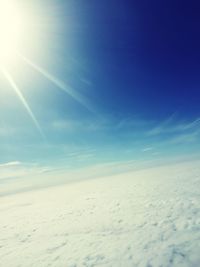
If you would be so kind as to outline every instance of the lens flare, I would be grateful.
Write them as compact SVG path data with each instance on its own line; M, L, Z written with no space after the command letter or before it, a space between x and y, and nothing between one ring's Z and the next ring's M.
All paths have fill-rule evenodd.
M45 139L45 137L37 120L30 107L20 90L14 81L12 77L9 73L5 68L1 68L2 73L3 73L10 85L17 95L25 108L32 120L38 130L43 138Z
M70 86L67 85L62 81L53 75L51 74L46 70L34 63L29 59L24 56L19 54L24 61L30 66L34 69L51 82L58 88L63 91L69 95L76 101L93 113L96 113L95 109L92 107L91 103L89 103L88 99L87 99L82 95L80 94Z

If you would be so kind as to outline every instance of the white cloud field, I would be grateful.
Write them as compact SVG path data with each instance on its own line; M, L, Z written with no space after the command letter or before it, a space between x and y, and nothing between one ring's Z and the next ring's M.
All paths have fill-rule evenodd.
M76 267L83 266L92 267L96 266L145 267L196 267L200 266L200 196L199 192L200 184L200 161L191 161L150 168L105 176L94 179L85 179L54 186L29 189L1 194L0 201L0 267L45 267L49 266L58 267ZM16 162L10 165L19 167L20 163Z

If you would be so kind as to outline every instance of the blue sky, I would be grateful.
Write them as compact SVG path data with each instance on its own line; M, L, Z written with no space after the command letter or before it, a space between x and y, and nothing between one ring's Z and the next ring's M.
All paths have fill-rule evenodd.
M196 1L120 1L116 0L104 1L60 1L16 1L29 21L26 27L26 37L20 52L21 56L19 65L9 67L9 73L29 107L30 111L13 89L7 77L0 72L0 160L1 166L20 165L18 163L35 164L58 168L75 168L109 162L121 162L133 160L165 160L171 157L188 157L199 154L200 144L200 110L199 106L200 94L200 75L200 19L199 14L200 4Z

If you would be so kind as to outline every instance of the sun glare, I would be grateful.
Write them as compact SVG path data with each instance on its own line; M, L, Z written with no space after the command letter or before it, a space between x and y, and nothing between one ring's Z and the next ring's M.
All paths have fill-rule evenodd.
M20 13L17 7L15 2L12 0L0 0L0 65L2 66L6 66L13 63L15 60L17 56L17 51L19 48L22 36L22 23Z
M63 81L58 78L52 73L45 68L40 66L24 54L31 53L31 59L36 51L42 52L47 43L44 39L48 40L48 33L55 29L55 26L59 26L59 22L57 25L57 17L55 21L56 9L51 13L46 17L42 15L42 19L33 9L34 5L23 5L30 1L12 0L0 0L0 74L3 74L10 87L15 93L21 102L32 121L44 140L45 137L38 121L28 102L22 92L21 88L15 80L16 73L12 74L22 66L23 71L25 66L34 69L42 76L52 83L56 88L65 92L90 111L95 112L93 108L86 97L85 97ZM48 30L45 33L44 29ZM46 14L46 12L41 14ZM52 24L53 28L51 30ZM40 11L39 15L41 15Z

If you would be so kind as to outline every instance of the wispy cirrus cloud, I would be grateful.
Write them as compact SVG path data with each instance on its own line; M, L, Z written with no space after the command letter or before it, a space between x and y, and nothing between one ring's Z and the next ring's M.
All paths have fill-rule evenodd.
M9 162L0 164L0 168L13 167L20 166L22 163L19 161L13 161Z
M189 131L197 128L200 127L200 118L198 118L192 121L186 122L181 122L177 120L176 121L174 116L170 116L170 117L158 125L148 131L147 134L149 136L154 136L164 134L170 134L181 132Z
M12 162L1 163L0 166L0 180L10 178L16 178L34 175L45 172L49 169L47 167L43 167L38 165L38 164L25 163L18 161L10 161Z
M49 123L52 130L58 131L73 132L81 130L88 131L93 131L103 129L105 126L105 122L103 121L93 120L87 120L79 121L81 120L63 119L58 119L60 120L55 120Z
M197 141L200 140L200 130L195 130L197 131L193 131L189 133L181 134L177 135L173 137L169 140L169 143L173 144L184 143L192 143Z
M109 115L109 116L102 117L98 117L91 119L80 120L64 119L60 119L50 122L50 126L53 130L62 131L69 131L69 132L78 130L91 131L99 131L104 130L102 131L111 130L122 131L133 130L138 131L143 130L153 125L153 121L143 119L135 117L121 118L116 118Z
M153 150L155 148L151 147L146 147L142 149L142 152L148 152Z

